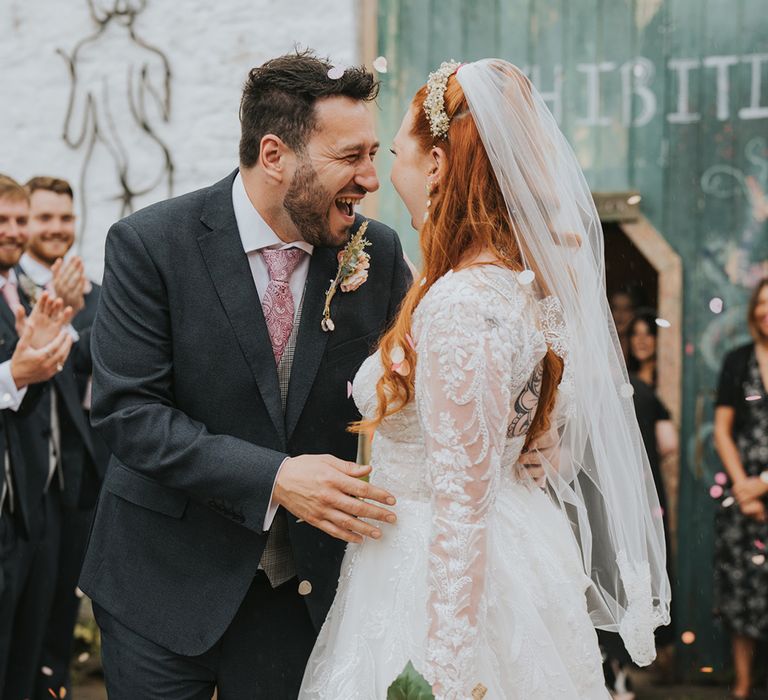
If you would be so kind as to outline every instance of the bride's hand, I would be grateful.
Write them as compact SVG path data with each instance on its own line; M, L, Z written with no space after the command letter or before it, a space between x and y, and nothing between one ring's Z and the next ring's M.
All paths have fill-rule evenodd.
M560 454L559 443L559 435L554 424L546 433L533 440L529 447L521 452L518 463L539 487L543 488L546 484L546 474L543 465L544 459L557 470L559 463Z
M392 524L397 521L395 514L388 510L367 502L366 499L392 506L397 501L389 492L360 480L370 472L370 467L345 461L329 455L303 455L286 460L279 472L274 489L273 500L297 517L339 539L360 544L365 536L377 539L381 536L381 530L365 522L361 517Z

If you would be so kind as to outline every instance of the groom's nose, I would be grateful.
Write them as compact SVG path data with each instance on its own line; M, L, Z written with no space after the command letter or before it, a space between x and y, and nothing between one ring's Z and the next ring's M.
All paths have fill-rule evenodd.
M368 192L374 192L379 189L379 182L374 165L373 159L369 157L361 160L358 166L354 179L355 184L363 188Z

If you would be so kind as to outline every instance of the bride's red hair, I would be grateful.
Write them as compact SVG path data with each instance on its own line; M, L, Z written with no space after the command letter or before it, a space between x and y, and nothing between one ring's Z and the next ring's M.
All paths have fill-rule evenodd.
M373 431L383 419L397 412L413 399L417 354L409 343L414 310L433 284L450 270L459 270L482 253L490 253L502 265L516 271L522 270L521 257L508 210L461 87L454 74L449 78L445 94L445 110L450 120L448 139L434 140L423 106L428 87L422 86L414 97L411 107L414 118L412 134L426 153L435 145L445 152L446 164L437 189L431 196L430 216L419 231L424 281L416 280L404 299L395 322L382 338L379 345L384 371L377 385L378 408L374 418L354 424L354 431ZM549 348L544 360L542 384L537 411L526 439L526 446L550 428L550 418L563 368L562 360ZM392 352L395 347L403 348L410 372L404 377L392 369ZM519 79L528 81L521 73Z

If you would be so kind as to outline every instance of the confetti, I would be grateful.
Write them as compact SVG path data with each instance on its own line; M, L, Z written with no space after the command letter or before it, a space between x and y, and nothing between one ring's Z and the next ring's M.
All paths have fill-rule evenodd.
M390 356L392 363L396 365L400 365L405 359L405 353L401 346L394 346L390 352Z
M388 69L388 63L386 57L382 56L378 56L373 62L372 64L375 71L380 74L387 73Z
M653 512L654 516L658 519L662 519L664 515L664 509L660 506L659 506L655 508Z
M62 700L66 698L67 692L66 688L62 685L59 690L59 698Z
M347 396L348 400L352 395L353 391L353 386L351 382L347 380Z
M79 655L77 659L79 663L85 663L90 657L90 653L86 652L84 652Z
M721 313L723 309L724 303L721 298L716 297L711 299L709 303L709 308L712 313L717 314Z
M48 691L50 695L54 698L57 698L57 696L55 692L52 688L48 688Z
M757 401L761 399L761 395L750 395L745 397L746 402L747 401Z
M714 669L710 666L703 666L705 667L701 667L700 671L703 673L712 673Z
M731 496L730 496L723 500L722 505L722 506L726 508L732 506L735 502L735 498Z
M716 483L722 486L726 485L728 479L726 474L723 472L719 472L715 474L714 479Z
M75 590L75 594L77 598L81 599L83 598L85 594L84 593L79 587L76 587Z
M759 555L754 555L752 558L752 562L757 566L761 566L765 563L766 559L766 556L762 554L757 554Z
M337 80L344 76L345 68L341 66L333 66L327 73L328 78L332 80Z
M410 372L410 366L407 360L403 360L403 362L396 364L392 364L392 371L396 372L402 376L407 376Z
M655 321L656 325L661 328L670 328L672 324L667 320L663 318L656 318Z
M709 491L711 497L715 499L720 498L723 494L723 488L719 485L713 485Z
M685 353L690 356L694 354L695 350L695 348L694 344L690 342L686 344L685 349Z
M46 666L42 666L44 667L41 667L41 673L46 676L49 677L53 676L53 671L50 667Z
M415 351L416 350L415 343L410 333L406 333L406 340L411 348L411 349Z
M754 540L754 546L758 549L762 551L766 550L766 546L762 541L758 540Z
M696 636L693 631L684 631L681 636L681 640L684 644L689 645L693 644L695 642Z
M627 398L631 398L634 394L634 389L630 383L625 383L620 387L619 392L622 397Z

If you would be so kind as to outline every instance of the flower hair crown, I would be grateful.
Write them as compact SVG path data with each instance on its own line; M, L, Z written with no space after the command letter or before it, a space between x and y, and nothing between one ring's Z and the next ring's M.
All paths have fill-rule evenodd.
M442 139L447 137L450 120L445 111L444 97L449 77L455 73L462 64L452 60L442 63L436 71L429 74L427 85L427 96L424 102L424 110L430 125L430 131L435 139Z

